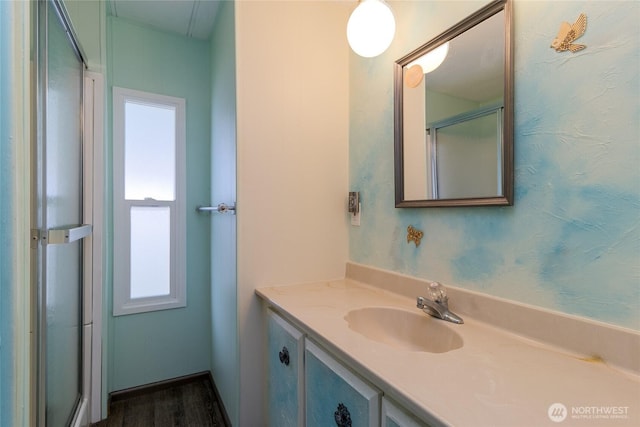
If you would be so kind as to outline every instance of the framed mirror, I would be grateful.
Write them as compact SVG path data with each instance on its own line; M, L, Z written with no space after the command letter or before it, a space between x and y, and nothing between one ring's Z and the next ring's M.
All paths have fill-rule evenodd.
M396 61L394 78L395 112L394 128L395 146L395 207L422 207L513 205L513 61L511 0L495 0L417 49Z

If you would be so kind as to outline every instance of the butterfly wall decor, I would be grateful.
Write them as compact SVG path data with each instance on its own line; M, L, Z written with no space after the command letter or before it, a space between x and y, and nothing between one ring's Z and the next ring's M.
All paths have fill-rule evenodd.
M581 13L574 24L572 25L567 22L562 22L557 35L553 41L550 47L555 49L557 52L570 51L574 53L586 48L586 45L573 43L586 32L587 18L585 14Z
M423 232L417 229L410 225L407 228L407 243L414 242L416 247L420 245L421 240L424 234Z

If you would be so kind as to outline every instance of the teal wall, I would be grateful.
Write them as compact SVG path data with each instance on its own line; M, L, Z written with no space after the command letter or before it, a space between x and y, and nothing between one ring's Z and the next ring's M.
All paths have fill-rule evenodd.
M212 244L211 251L211 309L212 353L211 372L226 410L233 425L237 425L239 417L240 381L239 373L240 365L238 343L238 302L236 280L236 215L211 215ZM211 137L211 202L215 204L221 202L230 203L236 201L236 72L235 49L235 2L224 1L220 6L211 40Z
M350 66L350 189L362 192L363 226L350 228L350 260L542 307L634 329L640 329L640 153L639 105L640 5L637 1L543 2L514 1L515 50L515 205L511 207L394 209L393 156L393 62L481 6L484 2L390 2L397 20L397 35L389 50L375 59L364 59L352 54ZM557 53L550 46L562 21L573 22L583 11L588 17L587 31L580 41L588 47L579 53ZM426 234L418 248L406 243L406 227L411 224Z
M111 316L112 306L111 291L108 296L109 312L108 339L108 390L113 391L210 369L211 356L209 239L210 231L209 217L195 212L196 205L209 205L210 182L210 48L207 42L161 32L134 24L119 18L109 17L107 28L108 99L111 99L112 86L116 86L186 98L187 180L187 307L176 309L116 317ZM109 141L107 148L108 161L106 183L112 184L112 145ZM112 188L108 189L107 212L112 209ZM108 220L109 236L113 236L112 221ZM113 241L111 237L108 252L113 252ZM111 275L106 284L112 290ZM108 269L113 268L110 258ZM111 106L107 112L111 117Z
M30 397L30 371L29 354L32 336L31 322L30 263L30 242L28 237L30 230L30 144L31 136L29 71L31 67L32 18L36 9L31 2L4 2L0 3L0 426L29 425L33 419L28 405Z
M11 33L11 17L10 4L6 2L0 2L0 243L0 300L0 425L10 425L13 419L14 395L14 376L13 372L14 354L13 346L14 334L13 296L14 292L14 257L12 253L15 239L12 219L14 199L13 190L14 186L13 163L12 118L10 102L15 95L12 90L11 49L13 49Z
M471 101L466 99L457 98L450 95L427 90L425 91L426 103L425 101L426 108L425 112L427 125L477 108L480 107L480 103ZM498 102L502 102L501 98Z

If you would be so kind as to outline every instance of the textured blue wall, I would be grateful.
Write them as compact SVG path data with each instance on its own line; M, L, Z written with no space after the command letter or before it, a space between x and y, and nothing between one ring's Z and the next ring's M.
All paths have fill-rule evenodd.
M515 50L515 205L511 207L394 209L393 184L393 62L483 5L485 2L390 2L396 16L398 30L392 47L378 58L364 59L352 54L350 72L350 188L361 192L363 207L362 226L350 230L350 260L481 292L640 330L640 122L639 105L640 3L633 1L611 2L514 1ZM558 53L549 47L563 20L573 23L581 12L588 16L587 31L580 41L588 47L579 53ZM410 224L424 231L425 235L419 248L406 243L406 228Z

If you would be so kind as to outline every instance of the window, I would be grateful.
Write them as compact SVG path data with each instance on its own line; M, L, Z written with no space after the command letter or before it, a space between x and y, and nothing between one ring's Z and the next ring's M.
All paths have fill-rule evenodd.
M185 216L185 99L171 97L114 87L113 91L114 201L114 316L186 306L185 241L186 227Z

